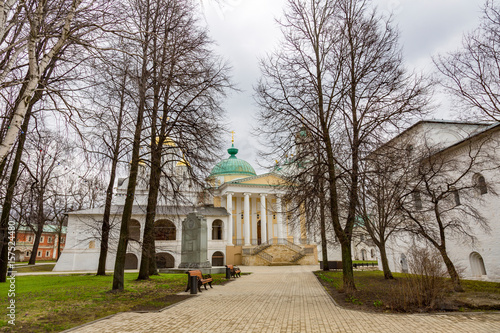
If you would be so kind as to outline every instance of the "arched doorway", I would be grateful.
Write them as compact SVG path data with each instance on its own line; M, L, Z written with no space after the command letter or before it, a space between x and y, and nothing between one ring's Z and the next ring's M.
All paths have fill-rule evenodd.
M224 266L224 255L222 252L218 251L216 251L212 256L212 266Z
M173 256L171 254L167 253L157 253L156 256L156 261L157 267L158 269L165 268L174 268L175 266L175 260Z
M486 271L483 258L480 254L476 252L472 252L470 255L470 263L473 277L474 276L479 277L487 274Z
M141 228L140 224L137 220L131 219L129 222L128 228L129 234L129 240L131 240L139 242L140 240L140 233Z
M367 261L367 253L366 249L362 249L361 252L361 260L365 261L366 259Z
M17 251L14 251L15 258L15 262L20 262L21 260L21 251L19 250L15 250Z
M154 226L155 240L159 241L164 240L176 240L176 228L173 222L172 222L168 220L159 220L157 221L156 221Z
M127 253L125 256L125 269L137 269L138 267L138 259L136 255L132 253Z
M261 220L259 220L257 224L257 241L258 245L260 245L262 241L261 236Z

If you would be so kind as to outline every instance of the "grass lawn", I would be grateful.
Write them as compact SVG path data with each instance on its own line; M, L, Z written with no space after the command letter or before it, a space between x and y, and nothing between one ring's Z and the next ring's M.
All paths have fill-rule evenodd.
M53 264L36 265L24 266L17 267L16 266L15 271L19 273L34 272L51 272L53 269L55 265L55 263Z
M65 330L117 312L130 311L158 310L188 297L183 295L174 295L184 290L187 282L186 274L162 274L158 276L153 276L149 281L136 281L137 273L125 273L125 288L123 292L114 293L110 291L112 284L112 276L76 275L52 275L22 276L16 277L15 303L16 307L16 324L15 329L8 323L6 317L2 316L0 322L0 332L55 332ZM8 304L7 294L10 285L2 283L0 287L0 303L5 308ZM222 284L226 282L224 274L213 274L214 284Z
M396 301L401 299L402 291L400 282L404 278L404 274L393 273L395 280L385 280L382 271L354 271L354 277L357 290L350 294L344 293L342 289L342 271L328 271L330 272L317 271L316 274L319 280L339 305L348 308L374 312L398 312L402 311L415 312L429 311L429 308L419 308L414 306L403 310ZM452 291L452 287L449 279L445 279L444 297L433 311L459 311L482 310L500 310L500 283L478 281L462 280L462 285L465 290L463 293L457 293Z
M376 266L378 263L377 261L361 260L353 260L352 263L355 264L368 264Z

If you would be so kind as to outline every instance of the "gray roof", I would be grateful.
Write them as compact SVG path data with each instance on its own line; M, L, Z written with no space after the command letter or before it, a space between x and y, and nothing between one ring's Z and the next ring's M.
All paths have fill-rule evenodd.
M156 210L156 215L166 215L173 216L186 215L195 211L200 214L204 216L228 216L229 214L225 208L221 207L214 207L209 205L209 206L198 207L188 206L158 206ZM104 207L100 207L98 208L69 212L68 211L68 215L101 215L104 211ZM146 213L146 206L142 206L134 205L132 211L132 215L141 215ZM113 205L111 209L111 214L116 215L122 214L124 206L122 205Z

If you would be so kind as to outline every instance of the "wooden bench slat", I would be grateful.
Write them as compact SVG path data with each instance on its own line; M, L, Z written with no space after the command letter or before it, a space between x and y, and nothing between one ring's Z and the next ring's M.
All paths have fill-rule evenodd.
M209 284L210 288L213 288L211 284L213 280L213 279L210 274L205 275L205 278L202 274L201 270L192 270L187 272L188 276L188 280L187 287L185 291L187 292L190 288L190 277L193 276L197 276L198 285L198 289L201 293L201 285L205 286L205 290L207 290L206 284Z

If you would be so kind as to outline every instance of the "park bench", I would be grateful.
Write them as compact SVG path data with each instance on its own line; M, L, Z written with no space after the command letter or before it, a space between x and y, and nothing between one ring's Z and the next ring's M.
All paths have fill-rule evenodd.
M211 284L213 280L210 274L202 275L202 274L201 270L192 270L187 272L188 276L188 280L187 287L185 291L187 292L190 288L191 287L190 283L192 275L193 276L197 276L198 286L198 291L202 292L201 291L201 286L203 285L205 286L205 290L207 290L206 284L207 286L207 284L212 288L213 288Z
M237 267L232 266L234 265L226 265L226 267L230 269L230 273L231 277L237 278L235 277L241 277L241 270Z

